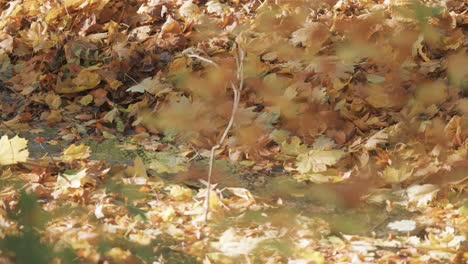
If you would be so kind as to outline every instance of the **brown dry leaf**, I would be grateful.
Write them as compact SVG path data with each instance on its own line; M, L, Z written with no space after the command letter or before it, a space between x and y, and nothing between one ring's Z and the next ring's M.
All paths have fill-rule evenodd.
M84 87L86 89L91 89L95 87L101 82L101 78L99 74L95 73L92 69L84 69L79 73L77 77L72 80L74 81L72 81L75 85Z
M85 69L80 72L77 77L72 79L68 78L64 80L57 79L57 82L54 89L57 93L64 94L75 93L95 88L101 81L101 76L94 71L94 67L90 69Z
M436 82L432 82L426 83L420 86L416 93L415 97L417 101L421 103L426 107L427 107L433 104L439 104L443 102L447 99L448 93L446 85L443 81L434 81Z
M170 16L169 16L164 24L162 25L161 30L161 35L170 33L177 34L182 32L182 30L178 22L175 20Z
M369 84L366 88L368 95L366 101L374 107L379 108L398 108L403 106L406 102L405 95L399 93L392 89L387 85L373 84Z

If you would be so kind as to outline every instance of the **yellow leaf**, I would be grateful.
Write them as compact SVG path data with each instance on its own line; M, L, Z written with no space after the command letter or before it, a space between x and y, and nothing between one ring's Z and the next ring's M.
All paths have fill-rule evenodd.
M331 166L338 162L345 154L345 152L341 150L317 150L313 149L307 153L299 155L297 159L296 165L299 172L304 174L311 172L322 172L326 171L328 166Z
M177 185L175 185L171 187L169 195L170 198L177 201L186 201L191 200L192 196L192 192L190 189L182 187L183 186Z
M27 149L27 140L16 136L9 140L7 135L3 135L0 140L0 165L9 165L27 161L29 156L29 152Z
M131 256L131 252L128 250L124 250L120 248L116 247L114 247L106 252L105 255L109 257L115 261L121 261L126 259Z
M291 138L291 139L289 144L287 141L282 142L281 145L281 150L284 154L293 156L295 155L299 155L304 153L308 151L307 145L301 143L301 139L295 136Z
M93 96L88 94L88 95L82 97L79 102L80 102L80 104L85 106L90 104L94 99Z
M115 90L121 86L122 84L123 86L123 83L117 80L107 80L108 83L110 87L114 90Z
M299 262L302 260L306 261L303 263L310 263L321 264L325 263L325 259L323 255L319 252L318 251L315 251L311 252L306 252L302 254L301 253L302 257L303 258L298 261Z
M173 219L176 215L176 213L173 207L172 206L168 206L167 208L166 206L161 215L162 220L166 222L167 222Z
M78 159L85 159L89 157L90 157L90 148L87 146L83 144L77 146L73 144L65 150L62 156L62 161L70 161Z

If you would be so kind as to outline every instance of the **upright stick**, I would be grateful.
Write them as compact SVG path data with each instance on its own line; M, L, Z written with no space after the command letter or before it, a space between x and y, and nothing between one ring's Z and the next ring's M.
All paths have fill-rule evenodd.
M239 105L241 92L243 88L243 65L245 54L241 47L237 45L236 63L237 69L237 76L236 74L238 84L237 86L231 82L231 87L234 93L234 97L231 115L228 123L218 143L211 148L209 166L207 184L207 192L205 202L205 207L204 220L205 224L207 223L210 206L211 184L213 167L215 156L215 151L221 147L225 140L229 132L233 125L236 113Z

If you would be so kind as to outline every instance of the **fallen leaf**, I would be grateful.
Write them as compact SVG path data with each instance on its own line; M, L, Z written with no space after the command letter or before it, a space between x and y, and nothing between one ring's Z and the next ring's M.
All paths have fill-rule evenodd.
M77 145L73 144L67 148L64 152L62 156L62 160L65 161L71 161L79 159L85 159L90 157L90 148L87 146L83 144Z
M416 222L412 220L403 220L399 221L395 221L388 224L387 226L389 229L396 230L400 232L408 232L414 230L416 227Z
M259 243L267 239L267 237L250 237L236 233L235 228L229 228L219 237L219 241L212 243L215 249L216 248L225 254L229 256L236 256L249 254L253 250L256 248Z
M345 154L345 152L341 150L317 150L313 149L307 153L299 155L297 158L296 166L298 171L303 174L310 172L321 172L326 171L328 166L331 166L338 162Z
M291 138L290 143L289 143L286 141L282 142L281 146L281 150L283 154L289 155L296 156L300 154L307 152L307 148L308 149L306 145L301 143L301 140L297 137L295 136Z
M7 135L5 135L0 138L0 165L8 165L15 164L19 162L26 162L29 156L29 152L27 148L27 140L19 137L20 136L16 136L9 140Z

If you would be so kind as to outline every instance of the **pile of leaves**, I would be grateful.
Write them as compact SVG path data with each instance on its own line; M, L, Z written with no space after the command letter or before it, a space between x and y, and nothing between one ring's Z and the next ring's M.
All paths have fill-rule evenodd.
M80 0L46 1L0 1L0 97L1 138L0 143L1 188L0 255L5 262L25 263L37 260L136 262L186 263L203 261L207 263L251 262L268 263L299 263L399 261L463 262L466 231L466 205L468 101L464 96L468 88L466 41L466 4L456 0L438 1L403 0L367 1L336 0L318 1L217 1L108 1ZM194 163L203 163L219 140L229 120L235 100L230 86L235 84L242 88L234 123L225 143L217 152L217 158L236 164L246 171L266 175L277 168L304 187L319 186L325 193L312 188L314 198L325 204L334 200L340 209L374 204L389 214L403 209L417 215L375 225L385 228L387 236L357 235L336 227L347 223L316 215L284 210L298 205L282 196L308 197L309 193L280 184L261 197L254 197L248 189L226 185L212 189L210 225L203 224L203 201L207 194L206 184L192 189L177 181L166 181L160 177L169 173L193 180L205 179L206 172L197 173ZM83 138L98 141L110 139L121 143L122 148L132 149L139 145L155 154L150 161L136 157L132 165L110 165L102 160L91 160L88 146L78 144ZM54 145L66 145L62 154L35 160L28 159L27 142L23 137L7 137L8 132L35 139L42 150ZM44 138L38 137L48 127L55 127L58 133ZM36 248L30 259L21 252L32 247Z

